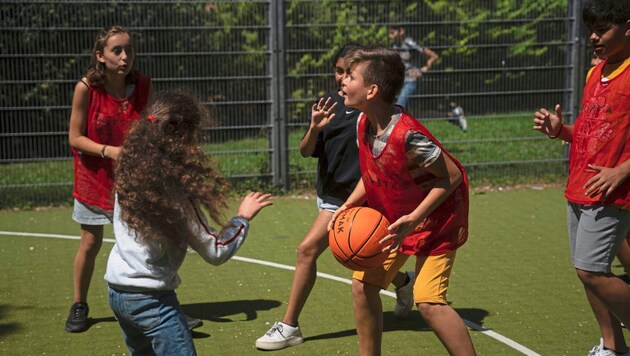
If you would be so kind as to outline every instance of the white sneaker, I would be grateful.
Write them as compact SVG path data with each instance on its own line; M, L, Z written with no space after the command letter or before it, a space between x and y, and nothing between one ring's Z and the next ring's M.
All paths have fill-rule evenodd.
M256 348L263 350L278 350L303 343L303 338L299 326L293 327L282 322L275 322L273 326L263 336L256 340Z
M600 342L599 345L594 346L589 352L587 356L630 356L630 350L629 350L624 353L616 353L616 352L612 350L604 349L603 343L603 339L600 338Z
M600 350L603 350L603 340L604 339L600 338L600 343L592 348L587 355L588 356L593 356L597 354Z
M458 106L454 108L452 112L454 117L456 117L458 125L461 129L462 131L466 132L467 130L467 121L464 115L463 108L460 106Z
M409 279L407 283L403 286L399 288L396 288L396 305L394 309L394 315L399 318L403 318L407 317L414 305L413 290L415 279L415 272L411 271L407 271L406 273Z

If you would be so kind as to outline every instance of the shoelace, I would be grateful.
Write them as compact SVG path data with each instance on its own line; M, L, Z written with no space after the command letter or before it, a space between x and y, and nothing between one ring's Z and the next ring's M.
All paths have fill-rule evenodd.
M75 308L73 314L73 319L81 319L85 314L85 308L81 307L77 307L79 308Z
M270 336L277 331L282 335L283 335L283 326L280 324L274 324L271 329L267 332L267 335Z

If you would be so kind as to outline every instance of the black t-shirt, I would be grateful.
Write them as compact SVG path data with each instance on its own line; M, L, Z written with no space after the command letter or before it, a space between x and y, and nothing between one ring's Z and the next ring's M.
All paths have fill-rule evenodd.
M356 132L356 127L359 111L345 106L343 98L336 91L327 94L324 98L331 97L333 101L337 103L333 120L319 133L315 149L312 157L318 158L318 174L316 188L318 196L325 202L339 206L344 203L353 190L361 176L360 172Z

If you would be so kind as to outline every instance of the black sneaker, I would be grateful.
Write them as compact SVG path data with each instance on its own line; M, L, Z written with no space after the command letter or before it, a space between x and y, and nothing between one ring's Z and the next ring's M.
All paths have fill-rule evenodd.
M184 314L184 316L186 320L188 328L192 331L194 329L203 325L203 321L200 319L188 316L189 315Z
M78 302L73 304L70 310L65 326L65 330L69 332L82 332L88 329L88 318L89 308L87 303Z

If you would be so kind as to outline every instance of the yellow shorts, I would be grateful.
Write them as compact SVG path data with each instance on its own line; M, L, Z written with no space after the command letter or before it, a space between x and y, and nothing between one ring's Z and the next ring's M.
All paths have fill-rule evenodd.
M453 264L455 259L456 251L447 254L434 256L416 256L416 263L415 267L416 275L416 279L414 285L414 303L426 303L447 304L446 295ZM381 267L367 271L356 271L353 275L353 279L378 286L383 289L387 288L396 274L405 263L410 256L396 253L391 253Z

